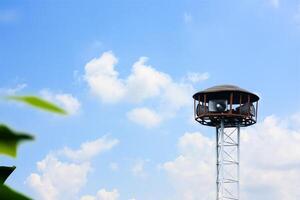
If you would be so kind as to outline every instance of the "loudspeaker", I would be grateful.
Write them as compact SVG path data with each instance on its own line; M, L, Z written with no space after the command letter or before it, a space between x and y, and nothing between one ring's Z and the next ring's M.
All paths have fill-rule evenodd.
M206 113L204 112L208 112L208 107L203 105L198 104L196 110L196 112L197 116L201 116L199 115Z
M245 104L241 106L236 109L241 114L245 115L249 113L250 115L255 116L255 108L253 104L252 103L248 104L250 103L245 103Z
M223 112L227 110L227 100L210 100L209 103L209 112Z

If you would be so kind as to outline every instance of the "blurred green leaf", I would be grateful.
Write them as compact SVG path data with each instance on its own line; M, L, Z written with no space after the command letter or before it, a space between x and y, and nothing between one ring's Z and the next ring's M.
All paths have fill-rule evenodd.
M23 195L22 194L15 191L7 186L3 184L1 185L0 186L0 199L3 200L29 200L31 199Z
M4 166L0 166L0 185L3 184L10 175L16 168L15 166L10 167Z
M14 157L16 157L17 149L18 144L22 141L27 140L32 140L34 139L33 136L26 134L27 133L16 132L10 129L5 125L4 124L0 124L0 154L5 154Z
M7 99L17 101L22 102L26 104L30 105L37 108L45 110L51 112L59 114L66 115L67 113L65 110L50 102L35 96L8 96Z

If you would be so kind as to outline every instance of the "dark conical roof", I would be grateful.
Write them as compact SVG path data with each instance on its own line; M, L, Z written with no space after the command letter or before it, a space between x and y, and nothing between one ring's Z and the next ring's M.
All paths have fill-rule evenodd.
M235 94L250 95L250 100L251 102L255 102L259 100L259 98L257 95L246 90L234 85L229 85L225 84L227 85L219 85L212 87L206 89L202 91L200 91L194 94L193 97L195 100L199 100L205 93L207 97L207 101L211 100L212 99L221 99L223 98L228 99L231 92L232 93L233 92L235 96ZM238 103L239 101L238 97L234 98L234 103Z

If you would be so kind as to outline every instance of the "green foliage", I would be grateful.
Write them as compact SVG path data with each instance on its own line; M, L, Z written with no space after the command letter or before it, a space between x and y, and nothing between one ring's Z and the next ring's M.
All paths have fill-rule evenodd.
M28 140L33 140L34 137L26 133L14 131L4 124L0 124L0 154L4 154L12 157L16 157L18 145L22 142ZM52 103L35 96L10 96L5 99L21 102L34 107L47 111L58 114L66 115L67 113L65 110ZM31 199L15 191L4 184L6 180L10 175L16 168L15 166L11 167L4 166L0 166L0 200L29 200Z
M13 167L0 166L0 194L1 200L27 200L31 199L13 190L4 184L4 183L6 180L15 169L17 167L13 166Z
M0 187L0 196L1 200L29 200L31 199L15 191L4 184L1 184Z
M4 183L9 176L16 168L15 166L10 167L4 166L0 166L0 183L1 185L4 184Z
M24 133L18 132L16 132L12 130L5 125L4 124L0 124L0 154L5 154L9 156L16 157L18 144L23 141L28 140L33 140L33 136Z
M21 102L34 107L45 110L51 112L59 114L66 115L67 113L65 110L57 106L56 105L45 100L34 96L8 96L7 99L9 100L13 100Z

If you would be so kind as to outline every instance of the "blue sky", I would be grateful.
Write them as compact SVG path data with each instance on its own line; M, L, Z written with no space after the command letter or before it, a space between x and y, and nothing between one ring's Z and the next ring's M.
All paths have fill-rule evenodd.
M190 147L180 146L180 141L185 141L194 136L199 143L213 139L214 130L200 126L192 121L192 94L196 91L215 85L224 83L235 84L257 93L261 96L259 111L259 124L250 131L278 133L284 144L294 147L292 152L299 152L292 139L298 141L300 124L298 119L300 96L300 1L264 0L220 1L179 1L171 2L130 0L126 1L46 1L5 1L0 2L0 82L0 94L33 94L42 96L68 108L73 114L67 117L61 117L33 110L29 108L5 102L0 103L1 122L7 123L18 130L24 130L36 134L36 141L22 145L17 159L3 158L3 162L17 165L18 169L9 181L10 185L36 198L43 198L43 186L33 184L32 174L42 177L42 181L52 184L54 197L58 199L79 199L84 195L94 195L103 189L98 198L105 199L104 195L111 195L113 199L162 199L187 198L186 188L194 181L183 176L186 163L181 164L175 161L182 155L190 159ZM68 196L62 196L60 186L51 178L52 170L38 171L36 164L39 160L49 164L65 164L67 169L73 164L80 169L85 165L90 165L82 175L87 180L77 184L70 183ZM244 184L245 199L299 199L299 192L287 189L281 192L273 192L283 187L274 181L274 185L258 184L257 188ZM300 176L299 158L284 158L278 153L278 160L285 159L290 161L287 165L295 164L296 177ZM79 146L88 141L87 146L96 146L93 153ZM268 180L280 176L283 171L273 171ZM189 191L190 199L207 199ZM258 162L252 170L261 171L262 166ZM258 196L253 197L247 192L253 189ZM86 158L82 160L74 159L75 154ZM68 154L65 147L71 148L73 157ZM213 185L203 192L213 192ZM245 146L254 144L245 140ZM209 165L212 161L208 159L204 162ZM292 196L285 196L287 190ZM196 150L201 150L196 142ZM46 159L52 156L55 161ZM265 127L274 126L275 130ZM271 189L260 192L267 187ZM195 171L195 177L200 175ZM141 57L148 57L147 61ZM179 186L176 182L183 182Z

